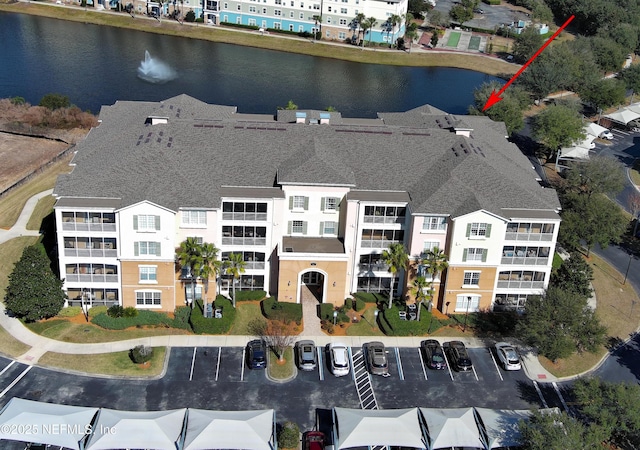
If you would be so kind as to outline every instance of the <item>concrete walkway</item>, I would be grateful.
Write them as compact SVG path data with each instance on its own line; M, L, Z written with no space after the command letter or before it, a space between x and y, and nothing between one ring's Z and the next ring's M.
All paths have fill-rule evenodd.
M31 332L17 319L8 315L5 309L4 304L0 303L0 325L16 339L30 346L28 351L16 358L19 362L31 365L36 364L41 356L48 352L71 354L96 354L130 350L137 345L177 347L242 347L255 337L238 335L179 335L150 337L103 343L72 343L53 340ZM313 340L319 347L338 341L352 347L361 347L364 343L374 340L381 341L388 347L419 347L424 337L402 337L330 336L323 333L316 313L317 301L311 292L308 292L309 297L303 304L303 312L305 319L305 328L299 337ZM27 201L16 224L10 230L0 230L0 243L22 235L39 236L38 231L27 231L25 227L39 199L51 194L53 190L48 190L34 196ZM555 377L547 372L540 364L535 351L520 346L525 373L533 380L555 381ZM454 338L462 341L470 348L491 346L495 342L471 337L469 338ZM452 338L436 338L441 342L452 340Z

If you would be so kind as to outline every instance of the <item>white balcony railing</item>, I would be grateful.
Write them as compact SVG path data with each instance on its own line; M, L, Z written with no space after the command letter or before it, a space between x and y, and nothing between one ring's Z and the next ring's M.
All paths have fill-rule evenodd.
M505 235L505 240L512 241L544 241L549 242L553 240L553 233L521 233L507 232Z

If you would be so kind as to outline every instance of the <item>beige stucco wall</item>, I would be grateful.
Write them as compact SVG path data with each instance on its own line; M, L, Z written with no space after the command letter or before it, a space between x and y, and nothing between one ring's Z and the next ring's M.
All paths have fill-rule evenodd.
M480 310L489 309L491 305L497 272L496 267L476 266L465 266L463 267L451 267L447 270L446 291L443 297L443 303L439 306L443 312L447 311L446 303L450 302L448 310L448 314L455 313L454 309L458 295L462 294L475 295L479 295L480 299L479 306ZM464 271L481 271L478 287L463 287Z
M122 307L136 307L136 290L152 290L161 292L161 307L141 307L155 310L173 312L177 306L184 305L184 298L181 303L176 304L175 293L175 279L174 264L170 262L146 261L121 261L122 297ZM139 276L139 266L156 266L157 283L140 283Z
M280 265L277 297L279 301L299 303L298 295L299 291L298 286L302 272L317 271L325 275L325 280L324 285L326 289L323 296L323 301L338 305L342 305L346 297L347 281L347 261L329 261L307 260L279 260ZM310 265L313 262L315 266Z

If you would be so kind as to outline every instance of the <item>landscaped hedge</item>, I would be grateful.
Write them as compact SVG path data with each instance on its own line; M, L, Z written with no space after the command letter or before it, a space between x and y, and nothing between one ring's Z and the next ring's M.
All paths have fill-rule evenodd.
M353 301L353 305L355 310L359 312L363 310L364 309L366 305L364 300L360 298L355 298Z
M334 318L333 315L335 308L333 304L329 303L324 303L320 305L320 319L329 322L333 323ZM343 306L337 309L338 313L336 319L336 323L350 322L350 318L346 315L347 308Z
M501 4L501 0L482 0L485 4L492 5L499 5Z
M218 295L215 300L214 309L222 309L222 318L218 319L214 318L205 318L203 314L203 309L202 300L197 300L195 307L191 310L190 323L195 334L224 334L228 332L235 319L236 311L230 300L223 296Z
M191 326L189 322L191 313L191 308L188 306L179 306L174 312L173 327L175 328L191 330Z
M240 24L229 22L221 22L220 25L231 27L241 28L253 30L258 30L260 27L253 25L248 25Z
M134 317L112 317L104 313L100 313L91 319L91 322L103 328L113 330L120 330L131 327L140 326L161 326L172 327L173 323L173 320L163 313L145 310L139 310L138 315Z
M396 305L389 309L384 310L378 317L380 327L386 335L395 336L419 336L427 334L428 332L432 333L444 325L437 319L432 317L431 313L429 313L423 304L420 316L420 321L401 320L399 316L399 309Z
M356 299L360 299L367 303L373 303L388 302L388 296L380 293L375 293L357 292L351 295Z
M263 290L256 290L254 291L236 291L236 302L241 301L246 301L261 300L266 297L266 292Z
M286 323L292 322L301 323L302 319L302 306L301 304L285 302L278 302L276 297L271 297L262 301L261 304L262 312L267 319L274 320L280 320Z

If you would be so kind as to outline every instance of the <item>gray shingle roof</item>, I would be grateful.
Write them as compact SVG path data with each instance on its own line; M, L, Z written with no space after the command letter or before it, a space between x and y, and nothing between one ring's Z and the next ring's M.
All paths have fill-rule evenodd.
M272 116L254 116L250 122L233 107L205 104L184 94L161 102L121 102L101 108L101 123L78 145L72 173L59 177L55 190L57 196L109 198L121 198L121 208L146 199L173 210L190 207L215 208L220 206L221 186L256 187L273 187L280 183L346 185L362 191L407 191L413 212L460 215L483 208L499 215L503 208L556 209L559 205L555 191L539 187L529 161L516 146L506 141L504 125L494 123L485 117L452 116L427 106L402 113L380 113L381 119L364 126L354 124L306 125L278 121ZM151 115L169 118L167 124L145 125L145 119ZM470 137L456 135L448 126L474 129Z

